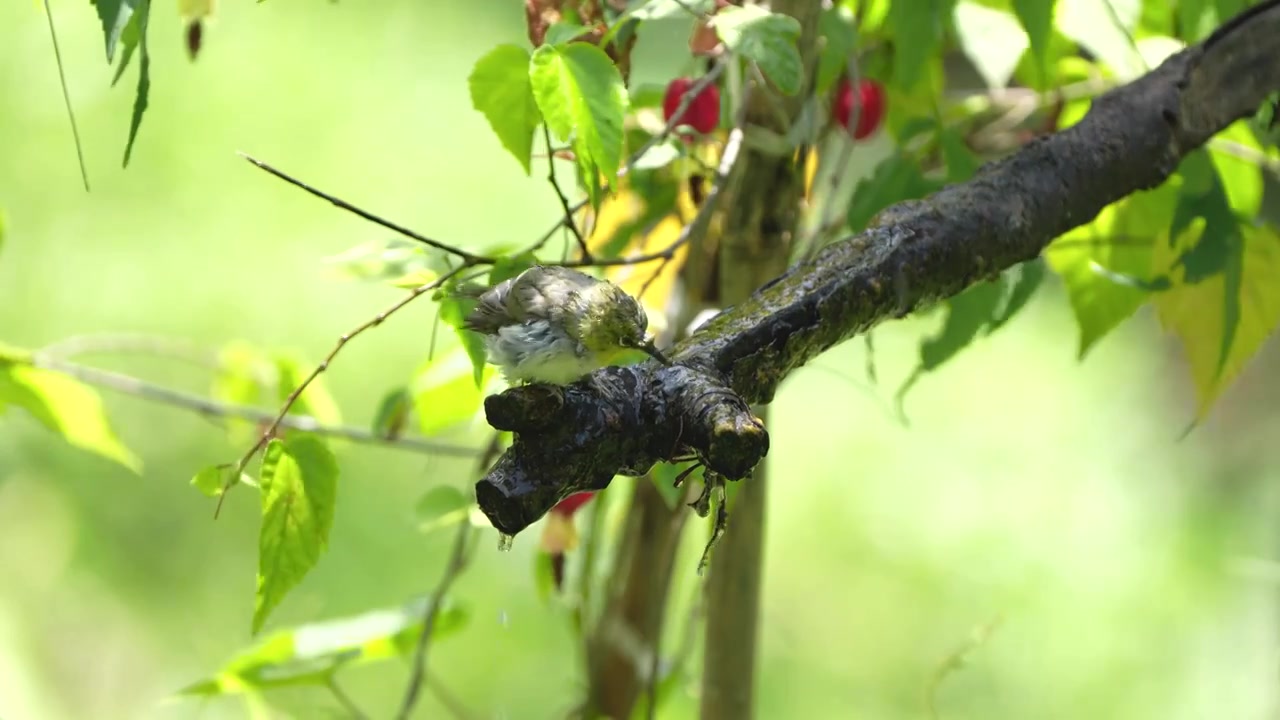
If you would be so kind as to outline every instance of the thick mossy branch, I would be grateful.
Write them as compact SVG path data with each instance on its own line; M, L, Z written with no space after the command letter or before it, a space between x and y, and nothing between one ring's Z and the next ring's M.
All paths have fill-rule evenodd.
M575 492L604 489L616 474L642 476L656 463L695 451L709 469L735 479L747 475L768 450L768 434L737 395L725 387L721 378L684 365L665 367L653 361L638 366L605 368L562 390L541 384L515 388L486 399L484 410L492 427L515 432L513 445L476 486L478 503L497 529L512 536L544 515L557 501Z
M603 488L615 474L637 475L685 447L699 454L711 469L732 478L742 477L767 451L767 436L744 403L768 403L786 375L826 350L883 321L922 308L1036 256L1058 235L1093 220L1104 207L1133 193L1158 186L1175 171L1183 157L1236 120L1252 115L1272 91L1280 90L1280 53L1275 52L1275 38L1280 37L1280 0L1270 0L1233 19L1204 42L1173 56L1146 76L1097 98L1087 116L1074 127L1031 143L1006 159L984 166L972 179L925 198L887 208L867 231L828 247L811 261L792 268L757 291L748 301L727 309L674 349L671 356L683 366L666 368L653 361L628 368L607 368L568 388L563 397L535 401L537 388L515 388L486 402L490 423L517 431L515 444L476 487L482 508L499 529L513 534L537 519L559 499L578 490Z

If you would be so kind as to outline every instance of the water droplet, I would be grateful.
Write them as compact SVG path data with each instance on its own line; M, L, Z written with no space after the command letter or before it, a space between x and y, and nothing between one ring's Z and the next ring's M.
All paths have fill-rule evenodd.
M499 533L498 548L499 551L504 552L508 551L512 548L513 542L513 536L503 533Z

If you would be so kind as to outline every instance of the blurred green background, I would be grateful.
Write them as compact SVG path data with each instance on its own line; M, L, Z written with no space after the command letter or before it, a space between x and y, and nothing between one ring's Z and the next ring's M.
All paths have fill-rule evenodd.
M892 323L876 333L880 388L866 388L861 341L838 348L790 378L772 409L772 488L759 686L760 717L920 718L939 665L996 617L1000 624L935 693L940 718L1265 718L1278 713L1276 528L1280 391L1275 344L1264 350L1203 427L1179 441L1195 402L1178 350L1143 313L1078 364L1075 329L1062 292L1052 284L1009 329L972 347L908 396L909 428L895 421L884 399L914 364L916 343L937 318ZM366 4L222 3L197 63L186 61L174 2L154 8L151 104L129 170L120 168L137 67L111 90L98 20L88 3L53 3L94 191L82 190L45 18L36 2L0 3L0 204L9 224L0 264L0 341L32 348L84 333L129 332L185 339L213 348L236 339L319 357L344 332L399 296L393 289L332 279L320 259L385 233L257 171L233 153L247 151L336 194L437 237L475 248L534 239L559 213L542 177L524 178L469 103L466 79L474 60L498 42L525 42L519 2L421 3L401 0ZM216 523L210 501L186 484L197 469L239 454L218 427L187 413L108 393L109 412L121 437L147 464L142 478L70 447L18 412L0 417L0 718L27 719L243 717L239 700L166 702L174 690L209 673L250 642L257 536L257 495L234 492ZM433 586L443 564L449 535L418 533L412 508L437 483L473 483L472 463L342 445L340 499L329 552L268 622L269 629L394 605ZM430 661L436 677L484 718L560 718L581 696L580 653L564 610L537 600L531 569L539 527L499 554L491 532L455 593L472 611L466 630L437 644ZM402 382L425 356L432 311L423 303L351 345L327 377L351 424L367 424L385 390ZM374 718L390 716L408 676L405 664L393 662L347 673L345 687ZM680 71L682 25L641 36L635 78L660 82ZM201 370L155 359L94 358L90 361L195 392L208 388ZM272 693L277 705L299 718L335 716L336 704L319 689ZM674 598L682 607L691 594L701 534L689 534ZM694 717L696 684L664 706L662 717ZM416 716L441 717L444 708L428 695ZM478 426L452 439L477 442Z

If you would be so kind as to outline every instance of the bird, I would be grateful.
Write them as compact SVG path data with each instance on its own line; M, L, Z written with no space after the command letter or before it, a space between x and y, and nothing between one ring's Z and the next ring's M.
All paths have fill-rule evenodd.
M648 319L642 304L617 285L567 267L536 265L489 288L465 283L455 291L458 295L478 300L474 308L463 320L463 328L483 336L488 363L497 366L512 385L538 383L565 386L608 364L628 350L641 350L664 364L671 364L646 333Z

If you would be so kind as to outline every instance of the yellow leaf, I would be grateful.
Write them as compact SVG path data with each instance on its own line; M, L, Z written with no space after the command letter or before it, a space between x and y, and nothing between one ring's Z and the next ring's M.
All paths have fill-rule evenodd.
M194 20L199 20L213 15L214 12L215 0L178 0L178 11L179 16L189 21Z
M1220 394L1240 373L1280 321L1280 284L1274 280L1280 273L1280 238L1274 229L1250 227L1242 224L1239 228L1240 236L1229 241L1232 246L1223 271L1193 284L1185 283L1185 270L1180 268L1171 273L1174 286L1168 291L1156 294L1153 301L1162 325L1179 337L1187 356L1198 397L1197 419L1202 419ZM1167 243L1156 243L1155 267L1174 267L1177 258L1188 248L1200 242L1205 222L1199 218L1183 233L1171 249Z

